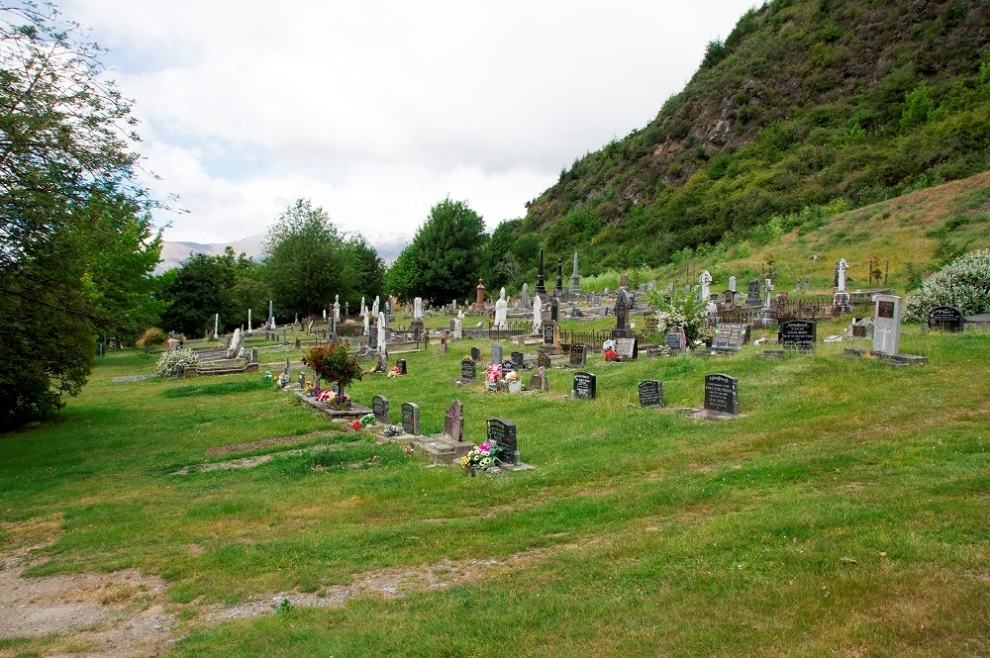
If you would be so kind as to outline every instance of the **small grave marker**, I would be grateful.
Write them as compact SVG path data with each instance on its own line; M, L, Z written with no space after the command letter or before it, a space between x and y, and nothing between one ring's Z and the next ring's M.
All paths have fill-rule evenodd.
M704 406L705 410L731 414L739 414L738 391L738 379L724 374L713 374L705 376L705 399Z
M420 415L418 405L413 403L402 403L402 423L403 431L407 434L420 435Z
M587 360L587 350L585 345L581 344L572 344L570 348L569 365L577 367L585 367Z
M474 381L477 375L476 366L476 362L472 359L465 359L461 361L461 380Z
M574 397L588 399L596 399L596 386L597 378L595 374L584 372L579 372L574 374L573 385L573 393Z
M545 352L538 352L537 363L538 367L542 367L546 369L551 368L552 362L550 356Z
M673 351L681 351L686 349L686 336L683 327L679 326L676 326L669 329L666 336L666 345Z
M534 373L531 378L528 387L529 390L534 391L548 392L549 390L548 381L545 374L539 373Z
M515 351L510 354L514 368L518 369L522 369L524 366L524 354L517 351Z
M407 365L405 359L399 359L396 364L399 369L399 375L407 375Z
M648 380L641 382L638 386L639 400L640 406L665 406L664 400L662 383L657 380Z
M939 330L951 332L956 332L964 330L965 319L960 310L953 307L943 306L934 308L928 313L928 327L935 330Z
M716 326L716 333L712 343L712 349L719 351L738 351L745 342L748 329L747 325L722 323Z
M492 343L491 348L491 355L490 364L499 364L503 362L503 346L498 343Z
M390 420L389 415L389 403L388 399L380 395L373 395L372 405L373 413L377 422L381 424L389 424Z
M512 423L506 420L497 418L491 418L487 420L487 440L494 441L502 447L503 461L517 465L520 463L517 439L517 433L516 426Z
M471 347L471 359L477 362L481 359L481 355L479 347Z

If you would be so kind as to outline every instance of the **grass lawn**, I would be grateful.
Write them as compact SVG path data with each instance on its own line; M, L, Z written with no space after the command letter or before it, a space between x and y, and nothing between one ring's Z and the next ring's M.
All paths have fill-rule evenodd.
M592 355L587 370L598 374L598 399L569 400L572 371L552 370L548 394L507 395L454 385L461 357L483 341L452 343L446 356L430 349L406 355L408 377L367 376L347 390L367 407L375 393L389 397L396 420L401 402L419 403L424 433L441 431L444 411L456 397L465 404L465 439L481 443L487 417L515 421L523 460L536 470L471 479L454 467L430 468L398 447L377 447L361 434L328 434L329 423L255 375L113 383L112 377L152 372L155 359L135 352L115 353L101 360L88 385L54 424L0 436L0 549L10 549L29 529L53 539L26 575L39 577L134 568L167 581L166 608L177 621L169 656L955 656L990 656L990 333L922 334L917 326L906 326L901 350L928 357L928 366L895 370L876 361L841 358L843 344L819 345L815 354L767 361L754 346L728 357L673 357L607 365ZM725 422L694 422L678 410L702 406L705 375L719 372L739 378L741 417ZM282 595L327 599L342 590L351 593L337 606L284 605L280 611L217 623L208 613ZM0 656L27 656L74 650L60 638L4 639L0 633ZM271 453L275 458L254 468L171 475L181 467ZM636 387L644 379L662 380L668 408L639 408ZM209 448L287 437L281 444L209 457ZM818 327L819 338L842 330L836 324ZM263 352L274 370L283 354Z

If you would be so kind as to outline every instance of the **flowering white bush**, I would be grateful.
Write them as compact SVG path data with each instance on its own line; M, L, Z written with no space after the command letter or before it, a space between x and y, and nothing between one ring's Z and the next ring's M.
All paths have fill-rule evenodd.
M164 352L160 358L156 365L156 372L159 376L166 377L175 376L177 368L180 365L187 367L192 366L198 366L200 362L198 355L190 349L183 348L173 350Z
M924 321L932 308L943 306L956 307L965 316L990 312L990 250L981 250L960 257L931 276L923 284L920 290L907 301L904 314L904 321Z
M671 294L668 301L658 289L647 292L647 297L656 310L657 323L657 332L662 339L670 328L680 326L684 328L686 338L689 344L693 344L699 340L704 341L712 337L713 333L707 310L707 302L700 301L695 292L682 293L676 290Z

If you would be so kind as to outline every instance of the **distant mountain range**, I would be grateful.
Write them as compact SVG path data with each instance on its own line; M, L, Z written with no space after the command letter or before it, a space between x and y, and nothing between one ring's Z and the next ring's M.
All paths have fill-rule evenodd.
M261 260L264 253L264 234L258 234L227 243L205 243L170 241L163 241L161 253L162 260L155 270L155 274L159 274L170 269L178 267L192 254L222 255L228 245L237 255L242 253L255 260ZM375 248L379 256L388 264L394 261L408 243L412 241L412 236L403 234L389 233L379 235L366 239L371 246Z

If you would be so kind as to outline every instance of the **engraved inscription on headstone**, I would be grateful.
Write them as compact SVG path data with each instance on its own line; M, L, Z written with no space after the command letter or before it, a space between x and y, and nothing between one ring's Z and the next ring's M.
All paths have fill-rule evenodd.
M928 327L932 329L954 332L963 331L965 324L965 318L958 308L943 306L932 308L928 315Z
M570 352L569 363L571 366L582 367L586 365L587 355L586 345L580 344L572 344L570 347Z
M786 349L810 350L814 349L817 333L817 326L816 322L808 320L791 320L780 323L778 334L778 343Z
M416 435L420 435L420 415L418 405L411 403L402 403L402 423L403 431L408 434Z
M635 360L638 356L637 340L634 338L617 338L615 349L620 360Z
M641 406L665 406L663 395L663 390L662 383L657 380L647 380L639 383L638 387L639 397L639 402Z
M491 418L487 420L487 440L496 442L503 448L502 459L513 464L519 464L519 457L516 426L511 422L497 418Z
M738 379L724 374L713 374L705 376L705 399L704 408L707 410L731 414L739 414L738 391Z
M373 413L377 422L383 424L389 424L389 403L388 399L380 395L373 396L372 405Z
M524 365L524 354L517 351L513 351L510 355L513 365L517 369L522 369Z
M595 374L584 372L579 372L574 374L573 385L573 393L574 397L589 399L594 399L596 396L596 382L597 378Z

